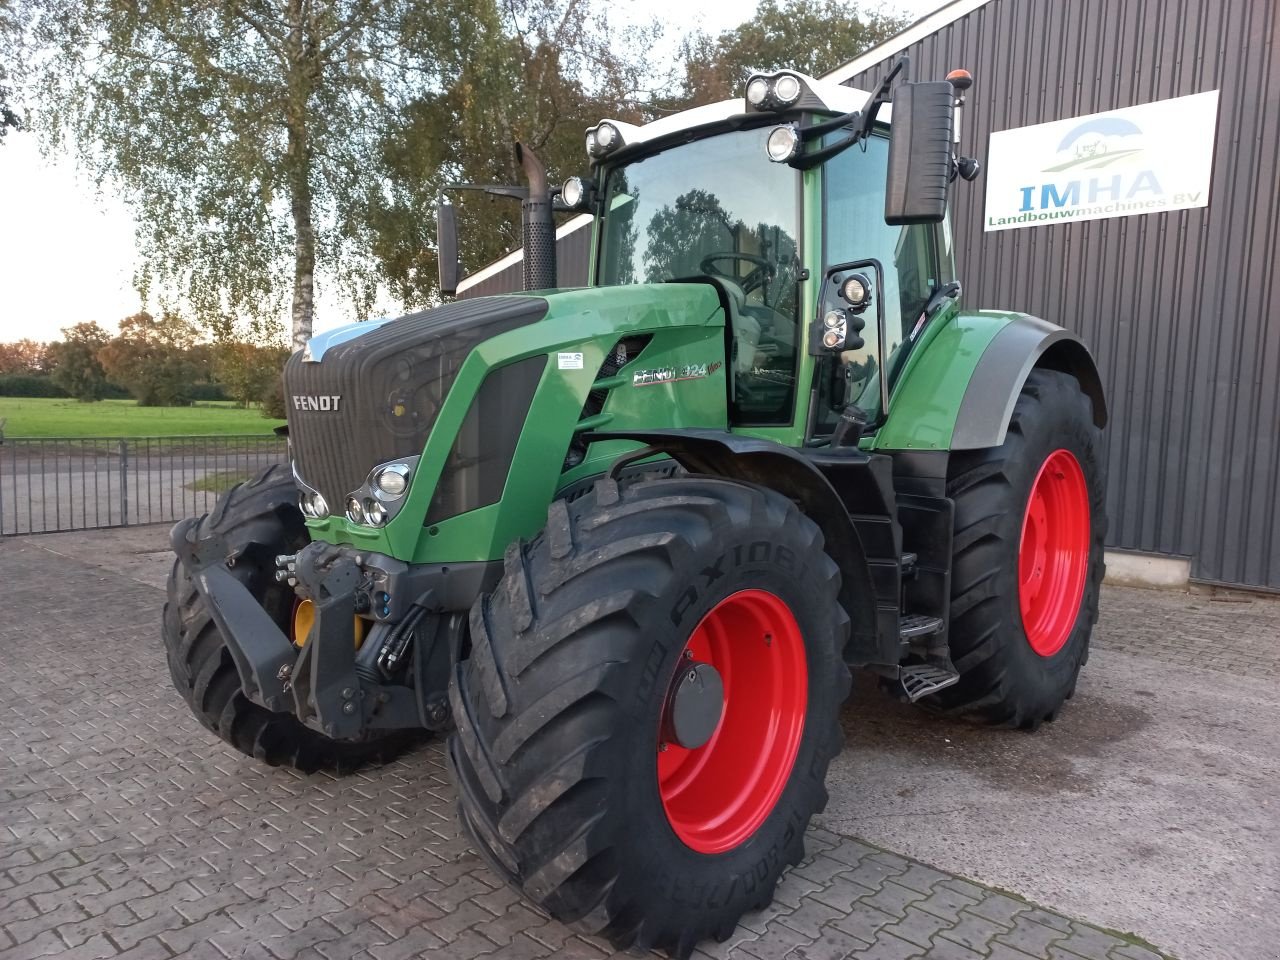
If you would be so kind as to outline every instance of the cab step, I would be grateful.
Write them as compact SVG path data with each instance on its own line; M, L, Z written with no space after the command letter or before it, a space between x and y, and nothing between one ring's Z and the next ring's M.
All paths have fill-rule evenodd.
M960 674L953 669L933 664L911 664L899 666L899 681L904 695L911 703L959 682Z
M944 627L944 621L940 618L922 614L903 614L900 618L900 635L903 640L912 640L941 632Z

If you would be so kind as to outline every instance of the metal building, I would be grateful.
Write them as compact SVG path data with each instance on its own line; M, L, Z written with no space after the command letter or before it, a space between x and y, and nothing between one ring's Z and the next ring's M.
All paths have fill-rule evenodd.
M1078 221L1054 219L1016 229L989 229L986 175L954 192L953 230L966 304L1023 310L1076 330L1091 344L1101 368L1109 401L1109 545L1115 550L1184 558L1192 581L1280 591L1280 284L1273 275L1280 255L1280 8L1266 0L956 0L829 76L871 90L891 61L906 53L913 79L936 79L961 66L976 78L964 112L960 149L991 165L993 134L1218 90L1216 116L1205 127L1188 124L1179 141L1159 144L1162 151L1210 152L1206 206ZM563 280L584 283L590 231L570 224L559 234ZM469 295L519 288L519 252L468 279ZM1047 207L1066 202L1051 192Z

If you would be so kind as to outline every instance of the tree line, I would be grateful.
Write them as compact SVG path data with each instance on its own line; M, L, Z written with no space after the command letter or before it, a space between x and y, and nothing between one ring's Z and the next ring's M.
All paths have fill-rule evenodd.
M0 0L0 130L19 125L34 130L47 148L71 150L94 177L121 193L136 218L140 292L163 307L177 305L202 324L230 314L256 322L290 313L294 348L311 336L318 282L347 295L353 319L366 316L381 296L411 307L438 302L433 209L452 182L520 183L511 145L517 138L541 154L555 181L584 170L583 130L605 116L632 122L739 94L748 70L792 66L819 75L900 30L903 18L847 0L761 0L752 17L734 29L676 37L674 60L656 64L652 52L668 27L618 23L616 5L600 0L334 0L320 4L303 0L94 0ZM519 245L518 208L458 193L464 266L474 270Z
M44 343L28 339L0 344L0 396L69 396L84 402L129 395L142 406L186 406L198 400L233 400L244 406L259 404L265 417L284 417L279 372L289 352L286 346L266 335L257 341L226 324L212 343L203 339L199 328L173 311L156 316L144 311L122 319L115 337L95 322L81 322L62 329L62 340Z

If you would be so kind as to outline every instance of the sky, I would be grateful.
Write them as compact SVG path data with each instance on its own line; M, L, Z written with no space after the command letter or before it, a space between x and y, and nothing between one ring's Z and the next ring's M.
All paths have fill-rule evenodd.
M132 284L135 267L134 222L127 208L109 189L100 193L68 156L42 157L33 134L10 133L0 147L0 322L0 343L27 337L38 340L58 339L60 327L91 319L112 330L118 320L138 311L143 305ZM755 9L754 0L623 0L611 9L625 21L630 8L638 20L653 18L673 26L672 38L699 27L713 33L738 25ZM323 289L317 305L317 330L347 322L341 299L324 295ZM945 0L894 0L888 5L916 18L941 5Z

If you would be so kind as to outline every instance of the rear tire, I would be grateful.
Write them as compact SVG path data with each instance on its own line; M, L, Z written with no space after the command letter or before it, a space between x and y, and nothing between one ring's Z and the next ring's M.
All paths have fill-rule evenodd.
M826 802L825 773L842 744L838 716L851 679L840 656L849 622L837 601L840 579L816 525L776 492L710 478L678 478L622 486L606 479L574 504L552 503L546 529L531 543L511 546L499 588L478 600L471 613L472 656L457 667L450 692L458 730L449 742L462 822L494 869L557 919L608 939L619 948L660 948L684 957L705 937L728 938L743 913L769 904L780 872L803 857L804 828ZM720 721L706 746L685 750L671 741L671 692L688 665L721 655L726 694ZM703 647L704 628L722 610L738 610L741 628L717 634L716 654L685 655ZM786 734L747 750L731 732L753 739L757 717L769 711ZM707 810L727 797L719 785L774 783L776 793L733 793L729 807ZM726 775L698 781L697 771L712 769L712 758L731 758ZM757 667L774 662L799 665L803 678ZM789 621L796 631L775 634L762 624ZM767 758L789 751L789 759L777 767ZM801 727L787 727L787 716L802 718ZM744 677L762 678L744 691Z
M1101 431L1094 423L1091 402L1070 374L1033 369L1017 401L1004 445L987 450L958 452L952 456L947 494L955 501L955 536L949 640L961 681L927 700L926 706L975 714L990 722L1029 730L1055 718L1063 702L1073 695L1079 671L1087 660L1091 631L1097 618L1106 526Z
M332 740L300 723L293 715L268 711L244 696L239 675L218 628L184 565L176 559L168 580L163 619L163 637L171 679L200 723L240 752L272 766L289 766L308 773L321 769L343 774L366 764L391 760L414 741L408 734L397 733L358 743ZM309 540L297 502L297 488L287 467L276 465L228 491L201 520L196 536L221 535L234 560L230 569L288 635L291 624L295 591L274 579L274 556L295 552Z

